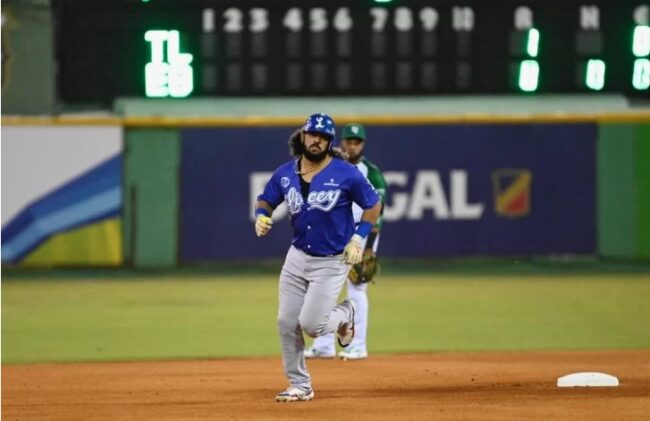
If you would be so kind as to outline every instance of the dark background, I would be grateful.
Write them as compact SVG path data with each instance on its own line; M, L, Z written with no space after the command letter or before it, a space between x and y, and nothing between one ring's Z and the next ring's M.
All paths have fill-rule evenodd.
M591 92L579 83L582 78L580 72L588 58L603 59L607 66L606 85L602 92L621 92L631 94L633 9L644 2L636 0L557 1L473 0L398 0L385 4L364 0L213 1L207 0L152 0L145 3L133 0L55 0L54 5L57 37L58 91L62 100L68 103L98 101L108 103L118 96L144 96L144 67L150 57L149 43L144 41L144 33L151 29L179 30L181 34L181 51L193 54L195 96L302 95L417 95L467 93L494 94L520 92L514 83L517 64L525 57L521 34L514 33L513 14L516 7L526 5L534 11L534 26L540 31L540 82L537 93ZM582 5L600 5L601 35L601 48L587 43L578 50L579 10ZM338 50L338 34L331 23L335 13L341 7L349 8L354 23L348 39L351 55ZM368 10L373 7L387 8L390 13L383 35L384 54L377 54L372 47L371 17ZM286 11L297 6L303 11L303 30L294 36L300 44L297 56L286 47L291 34L282 24ZM248 29L248 12L253 6L269 9L270 27L255 41ZM463 34L452 29L452 7L469 6L474 10L474 31ZM244 30L238 37L223 32L223 11L232 7L242 10ZM322 7L327 10L329 26L321 39L309 31L309 8ZM413 13L413 29L409 35L400 35L392 22L396 7L408 7ZM419 12L424 7L434 7L439 15L438 27L431 34L421 30ZM208 35L202 33L202 11L211 7L215 13L215 32ZM341 65L348 66L351 78L344 82L338 72ZM426 67L436 75L426 81L420 76ZM258 82L253 75L256 67L266 75ZM435 47L423 51L426 37ZM264 48L254 51L254 42L260 42Z

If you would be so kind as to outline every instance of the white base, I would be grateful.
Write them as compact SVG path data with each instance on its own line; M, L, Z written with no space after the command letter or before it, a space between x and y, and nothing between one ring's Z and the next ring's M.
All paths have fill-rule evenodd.
M557 383L557 387L614 387L619 386L619 380L615 377L608 374L596 372L581 372L579 373L573 373L558 378Z

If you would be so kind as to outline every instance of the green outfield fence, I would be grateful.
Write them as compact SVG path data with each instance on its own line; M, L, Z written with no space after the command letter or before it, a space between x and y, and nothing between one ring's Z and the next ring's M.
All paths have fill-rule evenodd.
M612 123L599 124L597 144L597 197L598 231L598 252L601 257L636 259L650 259L650 124Z

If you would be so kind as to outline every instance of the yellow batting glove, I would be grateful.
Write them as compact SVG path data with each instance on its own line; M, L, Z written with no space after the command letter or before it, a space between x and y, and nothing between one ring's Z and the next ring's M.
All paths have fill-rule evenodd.
M359 234L354 234L345 248L343 252L342 258L345 263L352 265L360 263L362 260L363 252L362 247L363 243L363 239Z
M258 215L256 219L255 226L255 231L257 236L260 237L265 235L269 232L272 227L273 222L271 218L267 216L263 215Z

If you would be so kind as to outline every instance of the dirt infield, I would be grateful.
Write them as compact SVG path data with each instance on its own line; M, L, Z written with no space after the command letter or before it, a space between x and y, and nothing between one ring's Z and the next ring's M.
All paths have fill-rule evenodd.
M643 351L487 353L446 353L423 355L372 356L366 361L319 360L309 363L316 395L313 402L277 403L272 399L285 385L279 358L154 362L106 363L6 366L2 368L2 418L8 420L119 420L228 419L375 420L397 419L420 420L520 420L525 419L618 420L647 419L650 414L650 350ZM619 376L622 385L617 388L589 389L559 389L554 386L557 376L578 371L602 371Z

